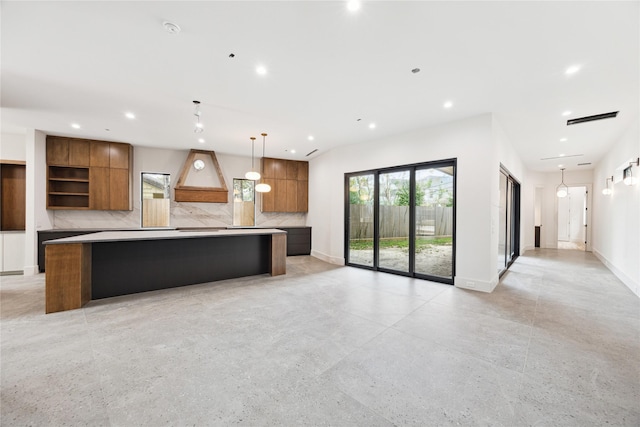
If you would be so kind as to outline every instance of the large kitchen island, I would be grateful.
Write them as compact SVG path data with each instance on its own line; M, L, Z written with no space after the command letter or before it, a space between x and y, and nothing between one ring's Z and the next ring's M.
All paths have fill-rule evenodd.
M228 279L269 273L273 276L286 274L286 232L275 229L222 229L200 231L182 230L152 230L103 232L46 241L46 313L50 313L80 308L91 300Z

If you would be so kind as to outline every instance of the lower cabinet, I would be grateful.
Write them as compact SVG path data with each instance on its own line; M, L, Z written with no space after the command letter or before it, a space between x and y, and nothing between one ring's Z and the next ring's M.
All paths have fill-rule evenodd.
M277 227L279 229L287 232L287 256L306 255L310 255L311 251L311 227L302 226L300 227Z

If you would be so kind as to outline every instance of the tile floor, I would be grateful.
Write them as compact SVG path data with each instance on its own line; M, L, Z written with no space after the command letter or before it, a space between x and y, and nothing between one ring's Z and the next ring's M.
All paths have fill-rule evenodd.
M44 315L44 276L1 278L1 420L2 426L43 425L140 426L225 425L334 425L339 426L422 425L567 426L640 425L640 301L589 252L537 250L520 257L491 295L433 283L359 269L329 265L309 257L288 258L288 275L277 277L262 276L94 301L81 310Z

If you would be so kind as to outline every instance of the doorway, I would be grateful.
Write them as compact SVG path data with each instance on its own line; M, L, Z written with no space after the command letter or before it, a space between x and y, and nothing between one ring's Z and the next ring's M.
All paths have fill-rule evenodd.
M568 188L568 193L566 197L562 198L558 198L558 209L557 216L558 220L557 229L557 245L558 249L586 251L587 241L588 215L588 191L586 186L574 186Z
M347 265L445 283L452 284L455 276L455 205L456 159L438 161L360 172L345 174L345 261Z

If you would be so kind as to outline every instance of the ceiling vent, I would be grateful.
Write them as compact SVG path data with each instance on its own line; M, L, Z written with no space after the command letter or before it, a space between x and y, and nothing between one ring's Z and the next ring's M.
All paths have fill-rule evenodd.
M620 111L612 112L583 117L572 119L567 120L567 125L572 125L599 120L611 118L615 118Z
M591 165L591 162L587 162L589 163L578 163L577 166L586 166Z
M318 151L318 149L315 149L307 154L306 153L306 157L308 157Z

